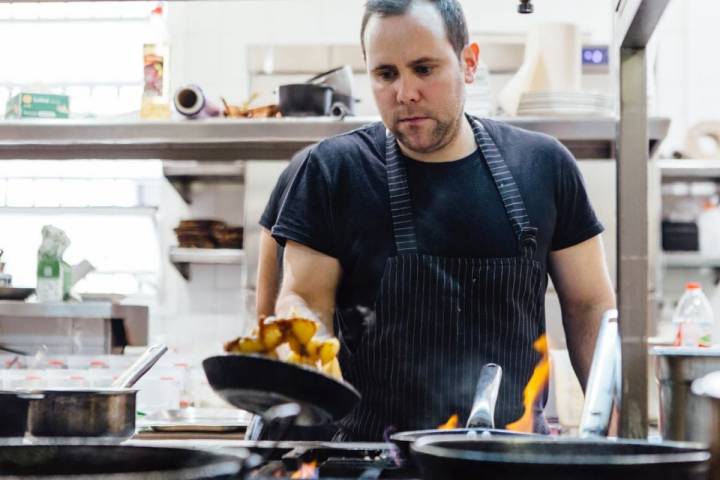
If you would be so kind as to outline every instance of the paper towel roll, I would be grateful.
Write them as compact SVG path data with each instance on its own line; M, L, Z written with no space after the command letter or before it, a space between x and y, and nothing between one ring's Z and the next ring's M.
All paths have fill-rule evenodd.
M532 26L527 33L524 60L518 71L502 91L499 96L499 103L506 112L513 115L516 113L522 94L529 91L580 91L582 70L581 57L581 42L579 29L576 25L567 23L545 23Z

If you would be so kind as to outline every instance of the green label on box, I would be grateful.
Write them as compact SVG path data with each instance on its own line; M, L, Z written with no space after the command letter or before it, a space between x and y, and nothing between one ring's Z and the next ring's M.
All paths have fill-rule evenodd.
M69 98L67 95L47 94L42 94L21 92L8 100L6 107L6 118L69 118Z

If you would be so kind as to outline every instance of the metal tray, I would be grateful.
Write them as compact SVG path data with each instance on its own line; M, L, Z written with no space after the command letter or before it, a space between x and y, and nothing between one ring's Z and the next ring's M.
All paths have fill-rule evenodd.
M252 417L251 413L236 409L185 408L185 409L163 410L150 413L137 419L138 427L151 429L155 431L166 432L224 432L241 430L246 428L250 422Z

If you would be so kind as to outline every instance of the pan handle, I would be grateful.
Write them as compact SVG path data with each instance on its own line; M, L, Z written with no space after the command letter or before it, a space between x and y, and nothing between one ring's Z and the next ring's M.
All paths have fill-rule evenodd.
M474 400L470 415L466 425L467 428L494 428L494 412L502 376L502 369L499 365L492 363L488 363L482 368L476 388Z
M168 348L163 344L157 344L150 347L126 370L110 385L114 388L131 388L159 359L163 355L167 352Z

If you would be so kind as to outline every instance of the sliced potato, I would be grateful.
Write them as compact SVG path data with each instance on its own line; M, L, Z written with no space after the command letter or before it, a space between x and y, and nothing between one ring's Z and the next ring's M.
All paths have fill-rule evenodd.
M308 343L318 330L318 323L309 319L299 318L290 318L292 333L301 344L304 345Z
M238 350L235 352L242 353L262 353L266 350L264 345L259 339L250 337L241 337L238 342Z
M260 330L260 334L262 342L267 350L273 350L277 347L284 342L284 335L280 325L274 322L264 324L262 329Z
M319 354L320 359L323 365L327 364L337 357L340 349L340 344L338 338L330 338L323 341L320 347Z
M334 359L327 363L322 365L321 370L324 373L338 380L342 380L343 379L341 370L338 359L334 357Z

